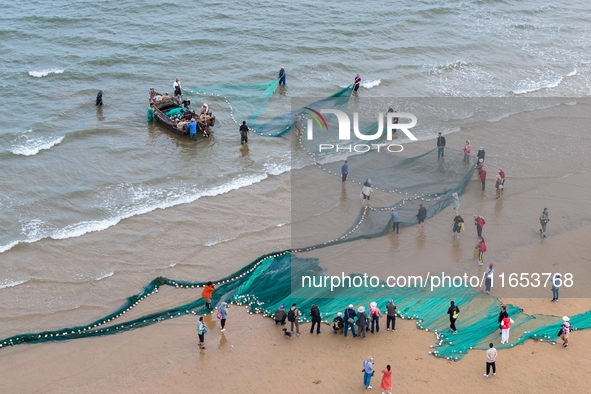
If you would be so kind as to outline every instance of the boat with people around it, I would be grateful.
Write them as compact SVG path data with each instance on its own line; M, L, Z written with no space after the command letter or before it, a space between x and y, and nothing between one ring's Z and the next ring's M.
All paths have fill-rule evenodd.
M215 124L215 116L210 112L207 104L203 104L199 112L195 112L191 106L190 97L181 98L180 94L175 97L169 96L167 93L163 95L156 92L152 87L149 93L150 104L154 110L154 118L160 123L168 129L181 135L190 135L191 123L193 119L196 124L196 135L200 134L204 137L210 137L211 133L211 129Z

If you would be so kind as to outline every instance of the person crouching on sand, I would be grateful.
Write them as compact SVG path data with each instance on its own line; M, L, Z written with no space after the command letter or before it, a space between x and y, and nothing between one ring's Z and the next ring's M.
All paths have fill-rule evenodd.
M338 312L337 315L338 316L333 319L333 321L332 325L334 334L342 334L343 332L344 325L344 321L342 317L342 312Z
M276 325L278 324L285 325L286 323L287 313L286 313L283 305L280 305L277 310L275 314L275 321Z

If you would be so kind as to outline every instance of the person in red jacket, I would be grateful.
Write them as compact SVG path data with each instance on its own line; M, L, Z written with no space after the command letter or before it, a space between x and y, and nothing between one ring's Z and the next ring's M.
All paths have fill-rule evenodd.
M204 286L204 290L202 292L202 297L205 299L206 303L206 308L210 309L211 311L211 301L212 295L215 290L215 288L212 282L210 281Z
M485 188L485 185L487 172L485 167L482 167L482 171L480 173L480 180L482 184L482 189L484 192Z
M503 318L501 322L502 337L501 338L501 344L507 344L509 340L509 337L510 327L513 322L511 318L507 316L507 317Z
M479 265L483 266L483 253L487 251L487 247L483 238L480 238L480 242L477 248L479 251Z
M474 225L476 225L478 238L482 238L482 231L485 224L484 218L483 217L478 215L474 215Z

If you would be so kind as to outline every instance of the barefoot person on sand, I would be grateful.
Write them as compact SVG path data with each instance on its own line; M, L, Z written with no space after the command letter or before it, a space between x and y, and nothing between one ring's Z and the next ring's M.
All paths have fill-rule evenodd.
M385 369L381 371L383 375L382 380L380 385L380 389L383 389L382 394L385 394L386 391L389 394L391 394L392 384L391 377L392 373L391 366L387 365Z

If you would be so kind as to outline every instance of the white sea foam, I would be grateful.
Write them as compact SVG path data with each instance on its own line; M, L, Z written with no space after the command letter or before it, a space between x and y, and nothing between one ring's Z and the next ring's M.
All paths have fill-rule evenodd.
M0 283L0 289L2 289L16 286L24 283L28 281L29 280L12 280L8 279L1 282Z
M376 80L372 80L364 82L361 83L361 86L367 89L370 89L374 87L379 85L381 82L380 78Z
M40 151L49 149L54 146L58 144L63 140L64 136L59 136L61 137L43 138L36 137L30 138L26 138L24 142L19 142L18 144L13 145L11 149L9 149L11 153L18 155L31 156L35 155ZM20 141L20 139L16 140Z
M53 73L54 74L60 74L64 72L66 70L62 69L43 69L45 70L37 71L30 71L27 73L31 76L39 78L46 76Z
M532 87L524 88L511 92L516 95L520 95L534 92L546 89L551 89L557 87L565 78L575 76L577 73L577 69L575 68L571 72L552 81L543 81L534 83Z
M151 212L158 209L165 209L178 205L191 203L203 197L212 197L255 184L267 179L271 175L278 175L290 170L290 166L285 163L267 164L265 172L258 174L239 177L227 183L206 189L189 188L177 193L168 192L161 190L152 191L151 195L168 195L165 199L160 201L152 199L147 202L121 209L113 213L112 217L99 220L82 221L59 229L44 228L42 232L36 225L30 233L26 233L27 238L9 243L4 245L0 245L0 254L21 243L33 243L45 238L50 238L56 240L78 237L88 233L102 231L117 224L122 220L135 216ZM146 191L142 190L138 192L145 196ZM138 201L143 200L138 197Z
M375 80L370 80L365 82L361 82L360 86L366 88L366 89L370 89L376 86L380 85L381 81L382 80L379 79ZM350 84L346 85L340 85L341 88L346 88L352 85L353 84Z
M109 271L109 272L101 274L98 278L94 279L97 281L101 280L105 278L111 277L114 273L114 271Z

